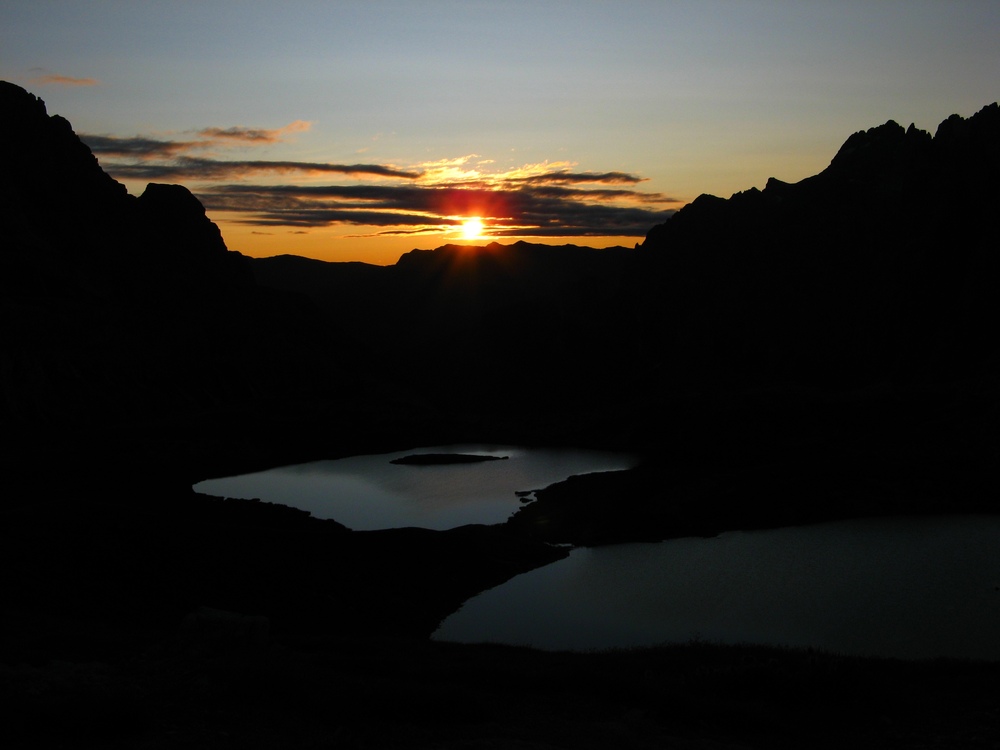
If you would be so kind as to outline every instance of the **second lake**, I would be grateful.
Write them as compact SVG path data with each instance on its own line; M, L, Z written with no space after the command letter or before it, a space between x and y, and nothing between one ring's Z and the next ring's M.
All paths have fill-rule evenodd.
M680 538L657 543L574 549L569 557L514 578L467 601L460 610L445 620L433 637L444 641L495 642L558 650L622 648L699 640L731 644L748 643L817 648L845 654L915 659L944 657L1000 660L1000 516L958 515L954 516L860 519L778 529L724 533L715 538Z

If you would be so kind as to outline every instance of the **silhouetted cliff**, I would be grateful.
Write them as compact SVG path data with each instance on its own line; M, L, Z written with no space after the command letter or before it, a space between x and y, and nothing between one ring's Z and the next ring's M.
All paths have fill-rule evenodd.
M738 193L726 200L704 195L649 232L641 248L650 255L661 298L645 312L675 332L667 343L690 362L708 364L736 382L793 382L841 389L883 382L942 382L997 373L996 349L985 344L999 309L992 286L1000 273L997 253L988 238L994 230L996 201L1000 194L1000 108L994 103L967 120L956 115L943 122L934 137L912 126L906 129L893 122L850 136L824 172L791 185L771 178L764 189ZM695 381L712 375L703 369L690 373Z
M441 404L460 396L464 408L488 413L535 412L541 403L564 414L625 394L639 403L671 394L797 387L839 391L876 387L936 386L996 374L999 361L994 348L983 345L998 311L992 285L1000 273L990 237L997 198L998 106L990 105L969 119L953 116L940 125L937 136L892 122L850 137L824 172L793 185L771 178L763 190L751 189L726 199L703 195L651 231L639 250L539 246L521 242L510 246L448 247L405 254L394 267L315 263L287 257L251 261L259 283L300 291L386 354L386 369L409 369L408 378Z
M230 251L198 200L184 186L151 184L136 198L104 173L64 119L48 116L41 101L16 86L0 82L0 437L3 443L0 513L0 590L4 590L5 637L0 662L128 652L137 636L170 643L182 618L204 606L252 614L290 637L377 636L427 637L440 620L475 592L566 554L495 527L468 527L443 533L416 529L353 533L334 521L318 521L307 513L266 503L203 497L190 490L195 476L264 463L294 462L311 456L379 448L392 441L415 440L390 389L370 395L382 378L364 348L303 295L255 284L246 257Z
M995 225L1000 137L997 105L943 122L934 136L891 123L850 137L824 173L792 185L774 181L726 200L702 195L633 250L516 245L413 251L388 268L283 257L253 261L230 251L196 199L181 186L150 185L138 199L105 174L63 118L48 116L40 99L0 81L0 436L4 441L0 543L4 636L0 644L0 696L13 718L1 732L7 744L248 744L461 745L571 736L581 745L811 744L820 725L827 744L895 746L928 740L954 745L996 738L996 669L990 664L877 662L747 647L693 646L624 653L543 655L522 649L415 643L470 595L567 553L531 539L595 544L868 514L995 510L998 472ZM189 484L195 474L345 452L498 437L518 441L608 442L646 452L639 469L578 477L545 489L505 526L355 532L278 505L195 496Z
M851 136L824 172L793 185L770 179L763 191L752 189L725 200L705 194L650 231L631 275L622 283L621 307L630 308L641 340L636 370L652 377L636 385L645 406L633 424L659 449L642 470L574 480L541 493L513 519L514 525L554 542L602 543L877 514L995 510L1000 466L999 353L992 343L1000 312L1000 258L992 238L1000 189L1000 108L994 103L967 120L952 115L934 135L891 123Z
M13 84L0 82L0 232L3 236L0 331L5 345L0 353L0 420L19 457L48 454L79 456L82 462L148 443L149 452L208 438L220 412L259 416L265 404L323 401L337 384L357 382L339 360L337 329L303 298L255 285L246 258L229 250L197 199L184 186L151 184L137 199L102 171L95 158L62 117L48 115L42 101Z
M852 477L895 476L916 466L937 465L934 482L944 485L951 471L982 478L997 443L995 395L1000 356L991 344L1000 268L990 237L998 194L1000 108L992 104L970 118L950 117L932 135L891 122L851 136L822 173L792 185L775 180L725 199L703 195L651 232L639 249L524 244L414 250L389 267L319 262L287 256L254 260L229 251L198 201L181 186L152 185L137 199L108 177L65 122L24 90L4 84L2 128L4 265L3 413L12 433L61 434L64 428L126 435L140 424L206 467L316 455L334 445L343 451L455 439L585 442L636 448L671 460L679 483L705 472L729 476L737 486L752 465L807 481L820 448L840 457ZM867 465L858 450L875 434L879 458ZM771 475L754 469L760 487Z

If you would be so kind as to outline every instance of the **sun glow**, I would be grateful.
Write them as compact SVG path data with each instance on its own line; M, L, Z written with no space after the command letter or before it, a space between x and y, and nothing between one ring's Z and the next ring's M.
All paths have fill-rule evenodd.
M462 237L466 240L477 240L481 238L483 234L484 225L482 219L478 217L469 217L462 222Z

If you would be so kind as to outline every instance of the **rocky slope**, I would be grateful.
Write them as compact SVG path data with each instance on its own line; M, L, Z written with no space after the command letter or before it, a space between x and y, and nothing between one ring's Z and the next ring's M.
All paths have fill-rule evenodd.
M229 251L197 201L182 187L152 185L137 199L108 177L65 122L23 89L0 82L0 431L5 441L0 529L4 636L0 645L0 698L13 718L0 729L4 746L205 747L234 742L242 746L559 747L822 747L992 746L999 736L995 665L894 663L768 649L691 646L630 653L544 655L521 649L450 646L425 641L434 624L473 593L565 553L530 539L597 543L874 512L919 512L994 507L996 480L995 252L989 240L997 197L997 106L943 123L934 137L890 124L851 137L826 172L802 183L693 202L634 251L516 246L414 252L390 269L321 266L295 258L253 262ZM520 440L602 440L647 450L649 460L638 471L576 479L545 491L506 527L355 532L280 506L193 495L190 478L252 464L488 435Z
M236 468L416 441L405 408L396 413L392 396L368 399L371 382L357 373L358 346L304 296L256 285L245 257L231 252L195 197L182 186L152 184L136 199L105 174L63 118L48 115L41 100L6 82L0 85L0 225L4 238L0 284L0 432L4 442L0 537L9 657L26 649L75 652L114 640L114 632L173 632L181 618L201 606L267 617L281 631L424 636L469 595L564 554L500 529L473 527L446 533L416 530L357 533L288 508L203 497L191 491L192 477Z
M999 308L990 288L1000 272L1000 260L990 240L1000 186L1000 107L993 103L966 120L956 115L941 123L935 135L891 122L850 136L824 172L792 185L771 179L763 190L750 189L727 200L702 195L667 222L650 230L642 246L662 271L654 276L663 286L664 305L651 311L665 321L682 311L691 328L678 334L703 342L689 345L689 355L725 370L730 379L747 382L788 381L843 389L882 381L936 383L997 374L998 361L993 348L985 345Z
M548 540L592 544L867 515L994 510L1000 470L1000 357L991 342L1000 313L995 287L1000 280L1000 257L992 240L1000 180L1000 107L993 103L967 120L955 115L942 123L935 135L891 123L851 136L824 172L793 185L771 179L763 191L750 190L725 199L703 195L647 235L637 273L623 282L644 345L637 371L656 374L645 384L642 419L652 458L639 471L574 479L538 494L538 501L521 510L510 523Z
M155 460L163 467L198 459L190 445L210 439L214 429L223 443L227 422L260 423L256 436L265 443L275 428L265 426L270 413L299 412L330 401L339 384L361 384L350 369L356 346L302 297L255 285L246 258L230 250L196 198L182 186L151 184L137 199L107 175L62 117L48 115L42 101L11 83L0 83L0 234L3 238L0 281L0 425L13 450L7 454L10 470L38 471L53 454L85 471L95 464Z

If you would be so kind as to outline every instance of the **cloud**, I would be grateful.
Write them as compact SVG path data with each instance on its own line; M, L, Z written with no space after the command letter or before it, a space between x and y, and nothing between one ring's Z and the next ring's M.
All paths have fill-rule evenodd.
M584 172L574 173L558 170L551 172L521 178L524 183L601 183L624 184L635 184L645 181L645 178L622 172L606 172L602 173Z
M403 170L389 165L369 164L338 164L309 162L253 160L247 161L225 160L186 156L180 156L170 161L162 163L111 163L103 165L106 172L119 179L174 180L203 181L208 180L233 179L261 173L276 173L280 174L296 172L315 175L333 173L354 176L364 175L408 179L417 179L422 173Z
M178 139L81 135L94 152L114 160L102 166L116 179L187 183L213 215L263 230L280 227L293 231L332 226L372 226L375 235L438 233L450 231L470 215L483 218L487 235L501 237L645 236L650 227L663 222L682 201L663 194L639 189L645 178L628 172L580 170L575 163L562 161L534 163L498 170L494 161L472 154L424 162L411 167L372 163L349 164L282 160L221 159L226 148L270 144L280 141L286 134L308 130L310 123L298 119L281 128L211 127L195 131L197 138ZM341 175L347 184L313 184L318 177ZM286 178L292 184L264 184ZM255 176L259 184L247 184Z
M259 226L317 227L341 224L392 228L391 233L415 233L450 230L471 215L481 216L492 236L644 236L651 226L662 222L674 211L666 205L676 202L663 196L626 190L588 190L514 184L504 188L478 188L419 185L371 185L279 186L230 184L213 186L197 193L208 211L240 214L237 222Z
M387 230L363 234L349 234L344 236L350 238L366 238L386 236L408 236L434 234L441 234L441 227L438 225L426 225L418 228L398 229Z
M128 138L87 134L79 134L81 138L95 154L99 154L120 157L144 159L171 159L184 152L205 147L210 144L204 141L184 141L162 140L139 136ZM109 165L105 165L105 169L110 171Z
M624 199L640 203L654 204L669 203L682 203L680 199L668 197L660 193L643 192L635 190L593 188L589 189L569 188L549 185L533 186L529 189L536 194L562 199L572 199L576 198L590 200L610 201Z
M526 185L609 184L634 185L646 181L644 177L620 171L606 172L571 171L575 164L568 162L546 162L524 165L504 171L484 172L478 168L492 164L493 160L483 159L476 162L475 166L468 165L477 155L471 154L461 157L424 163L419 166L423 171L423 182L439 184L463 184L470 187L480 186L485 187L518 183Z
M197 132L200 140L167 140L142 136L124 137L94 134L79 134L80 138L96 153L119 157L147 160L156 159L171 160L195 150L202 150L214 147L227 147L237 145L263 145L281 142L285 134L308 131L313 123L307 121L297 120L281 128L275 129L262 129L237 126L225 128L217 127L205 128ZM163 165L165 174L175 173L180 165ZM117 165L124 169L124 165Z
M264 129L236 126L227 128L213 127L198 131L199 135L211 139L219 139L250 144L273 143L281 141L284 135L291 133L308 131L313 123L309 121L297 120L281 128L275 129Z
M296 121L281 129L264 131L244 128L207 128L198 132L205 140L185 140L150 138L142 136L124 137L83 133L79 136L95 154L114 157L123 161L102 162L102 168L117 179L197 181L239 179L250 175L264 173L282 174L299 172L305 175L339 174L351 176L370 176L411 180L421 177L424 172L402 169L391 165L371 164L343 164L278 160L232 160L189 155L193 151L209 149L218 146L220 141L225 145L270 143L280 139L280 134L308 129L309 122Z
M95 86L100 85L100 80L93 78L79 78L54 74L46 74L31 79L33 84L38 85L48 85L71 86L77 87L84 86Z

